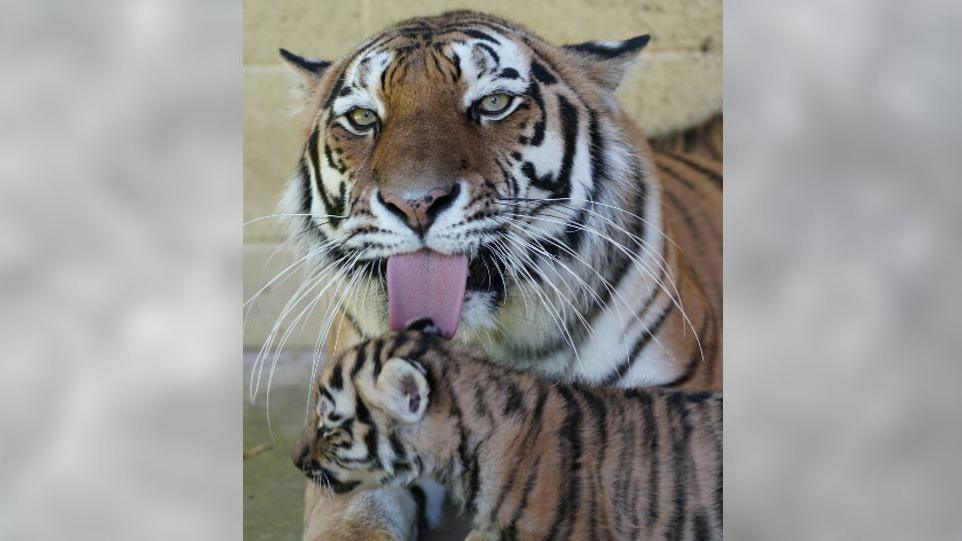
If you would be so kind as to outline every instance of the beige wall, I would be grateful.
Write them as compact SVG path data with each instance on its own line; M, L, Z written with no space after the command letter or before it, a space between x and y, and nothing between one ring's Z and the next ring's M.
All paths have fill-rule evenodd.
M623 39L650 32L653 39L642 54L643 64L632 71L618 92L621 103L648 133L657 134L694 124L721 110L722 65L721 0L557 0L553 1L491 0L480 2L446 2L438 0L394 1L245 0L244 89L244 221L273 213L284 181L293 171L303 140L299 120L289 113L298 104L290 91L294 81L276 54L279 46L301 54L335 60L367 36L397 20L462 7L487 11L520 22L553 44L562 44L598 39ZM275 250L281 233L272 219L245 226L245 300L288 262L290 255L281 249L265 271L266 258ZM267 292L253 309L246 326L245 346L258 346L293 289L282 285ZM292 346L313 343L311 330L304 331L303 338L291 337Z

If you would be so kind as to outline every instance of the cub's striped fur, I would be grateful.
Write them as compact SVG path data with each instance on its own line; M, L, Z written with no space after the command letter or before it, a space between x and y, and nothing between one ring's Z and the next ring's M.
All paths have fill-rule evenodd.
M558 384L496 365L468 349L415 330L365 341L328 364L312 387L316 403L294 462L314 481L336 494L384 486L406 486L424 474L435 476L473 517L471 540L669 540L722 538L722 402L721 393L639 389L615 390Z

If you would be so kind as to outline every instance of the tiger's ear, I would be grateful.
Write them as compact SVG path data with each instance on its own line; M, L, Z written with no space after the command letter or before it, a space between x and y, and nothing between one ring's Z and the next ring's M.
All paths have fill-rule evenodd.
M290 66L304 79L306 84L312 88L317 85L327 68L332 64L331 62L302 56L295 54L283 48L279 48L279 53L283 60Z
M422 418L427 407L430 390L425 374L425 370L419 363L399 358L390 358L383 366L377 378L375 390L371 399L384 411L399 421L406 423L414 423Z
M564 46L563 50L586 69L591 77L608 89L614 91L620 83L626 71L636 60L638 55L650 40L650 35L646 34L622 41L592 41Z

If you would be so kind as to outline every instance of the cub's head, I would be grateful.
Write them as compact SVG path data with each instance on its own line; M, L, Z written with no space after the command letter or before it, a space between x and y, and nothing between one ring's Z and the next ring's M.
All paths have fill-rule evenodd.
M437 336L412 331L370 340L347 351L327 364L318 377L312 390L313 406L300 444L293 457L295 465L303 471L307 477L339 494L382 486L404 486L414 481L429 467L411 442L413 430L417 430L423 421L432 397L432 379L424 364L418 361L429 350L440 351L446 347Z
M584 217L586 201L617 203L611 194L638 166L618 126L619 112L612 93L629 64L648 41L648 35L627 40L554 47L512 23L482 14L464 11L405 21L369 39L340 61L330 62L311 59L283 50L282 55L306 80L311 118L298 170L289 186L282 211L295 216L290 230L320 265L359 285L384 283L398 291L424 286L446 288L435 296L437 304L465 303L459 314L420 314L434 317L447 335L461 323L474 328L492 327L496 312L512 288L532 274L543 251L557 254L559 242L577 251L581 231L567 225ZM428 279L398 258L392 285L389 259L414 253L440 258L434 268L446 276ZM391 315L391 327L398 330L407 321ZM400 306L401 315L416 315ZM371 335L383 329L365 329Z

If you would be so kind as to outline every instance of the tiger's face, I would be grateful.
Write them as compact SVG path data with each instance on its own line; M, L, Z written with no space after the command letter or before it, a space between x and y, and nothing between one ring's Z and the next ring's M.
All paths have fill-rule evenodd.
M324 264L350 278L383 284L390 258L415 252L465 256L467 273L460 319L466 328L492 328L496 312L521 278L534 272L524 261L529 250L557 251L553 244L568 242L573 233L566 223L577 218L580 207L600 194L601 167L618 167L618 140L611 116L617 111L611 93L624 68L647 41L647 36L633 40L557 48L545 44L533 35L504 21L469 11L403 22L368 40L346 58L334 64L310 60L282 50L283 57L307 76L315 111L297 174L289 186L285 212L301 216L292 223L292 233L320 255Z

